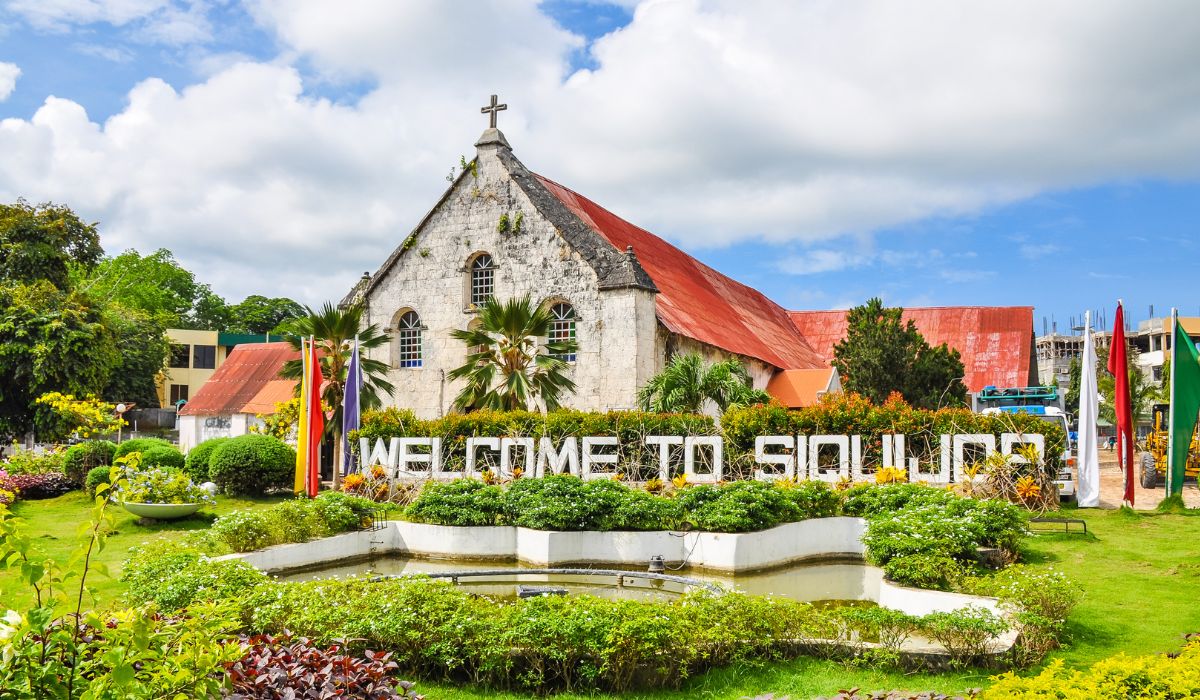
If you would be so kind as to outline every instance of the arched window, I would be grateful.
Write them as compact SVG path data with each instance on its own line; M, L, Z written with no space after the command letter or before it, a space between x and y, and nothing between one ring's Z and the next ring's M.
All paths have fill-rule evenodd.
M572 305L564 302L552 304L550 311L552 319L548 338L550 342L576 341L576 314ZM576 352L554 356L566 362L576 362Z
M409 311L402 315L398 324L397 335L398 340L397 353L397 365L402 368L420 368L422 364L422 327L418 314L413 311Z
M475 257L470 266L470 305L479 307L493 297L495 286L495 268L493 260L489 254L484 253Z

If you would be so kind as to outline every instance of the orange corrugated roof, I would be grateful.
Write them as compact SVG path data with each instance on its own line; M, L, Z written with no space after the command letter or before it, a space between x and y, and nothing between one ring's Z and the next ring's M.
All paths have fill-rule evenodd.
M656 308L658 319L670 331L737 354L756 358L781 369L814 369L825 365L790 320L787 311L757 291L716 271L651 233L624 220L583 196L539 175L535 176L563 205L620 251L632 246L639 261L658 289Z
M1033 353L1033 307L944 307L904 308L903 320L912 320L929 343L936 346L944 343L960 352L965 372L965 383L969 391L976 392L989 385L1002 386L1027 386L1037 382ZM796 327L825 362L833 361L833 346L845 337L847 326L846 311L793 311L790 315Z
M181 415L227 415L236 413L273 414L275 402L288 400L293 396L294 381L280 379L278 375L285 362L299 358L299 352L285 342L243 344L236 346L223 363L180 412Z
M832 367L814 369L784 370L776 373L767 386L767 392L785 406L791 408L798 408L814 405L822 393L829 391L834 371Z

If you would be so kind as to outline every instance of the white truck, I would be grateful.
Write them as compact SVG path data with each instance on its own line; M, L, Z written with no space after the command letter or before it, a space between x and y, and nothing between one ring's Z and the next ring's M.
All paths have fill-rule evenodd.
M1064 442L1061 458L1062 465L1054 480L1061 501L1076 498L1076 482L1074 477L1075 459L1070 437L1069 417L1064 408L1056 386L1012 388L1000 388L989 386L975 396L975 409L984 414L1021 413L1035 416L1042 420L1059 426L1063 432Z

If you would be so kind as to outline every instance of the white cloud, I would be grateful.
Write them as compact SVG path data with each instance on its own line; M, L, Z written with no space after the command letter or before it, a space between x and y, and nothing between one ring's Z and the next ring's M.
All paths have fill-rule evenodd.
M71 25L101 22L119 26L147 16L168 5L172 0L8 0L7 9L21 16L37 28L62 30Z
M132 36L141 42L177 46L204 42L212 38L212 28L208 19L209 0L8 0L7 9L22 17L34 28L45 31L67 32L79 26L103 23L118 27L132 27Z
M1025 258L1030 260L1039 259L1045 257L1061 250L1061 247L1055 244L1043 243L1045 244L1027 243L1023 243L1018 248L1020 255Z
M582 43L539 12L534 0L489 0L464 11L460 3L251 0L249 10L282 47L276 59L261 65L224 53L201 83L178 90L152 79L133 88L127 108L101 125L68 100L49 99L32 119L0 122L0 201L19 196L68 202L102 223L107 248L170 246L231 297L257 290L294 295L307 301L339 296L365 268L373 270L437 197L445 171L466 153L484 124L477 107L493 91L510 105L500 124L527 165L600 201L624 217L691 247L755 239L804 243L819 252L796 267L811 273L867 264L901 266L905 259L858 243L844 251L830 240L936 216L966 214L1041 192L1119 179L1200 176L1200 76L1193 70L1200 37L1200 5L1189 0L963 3L953 0L898 4L882 0L794 3L706 0L650 1L637 6L633 22L591 46L596 68L568 75L567 61ZM146 0L19 0L9 6L46 27L101 21L132 25L155 41L203 41L207 23L199 4ZM324 87L364 79L377 87L351 105L310 98L297 65ZM943 279L963 283L987 278L986 271L956 271Z
M777 268L781 271L795 275L807 275L839 271L867 264L868 259L864 257L833 250L817 249L784 258L777 263Z
M21 71L19 67L12 63L0 62L0 101L5 100L14 91L17 79L21 75Z

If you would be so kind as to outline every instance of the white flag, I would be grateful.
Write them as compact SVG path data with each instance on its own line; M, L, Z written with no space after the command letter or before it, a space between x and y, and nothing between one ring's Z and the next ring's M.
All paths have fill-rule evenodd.
M1090 323L1090 311L1085 316L1083 362L1081 370L1078 422L1078 487L1077 498L1079 507L1099 507L1099 465L1097 423L1098 412L1097 369L1097 362Z

